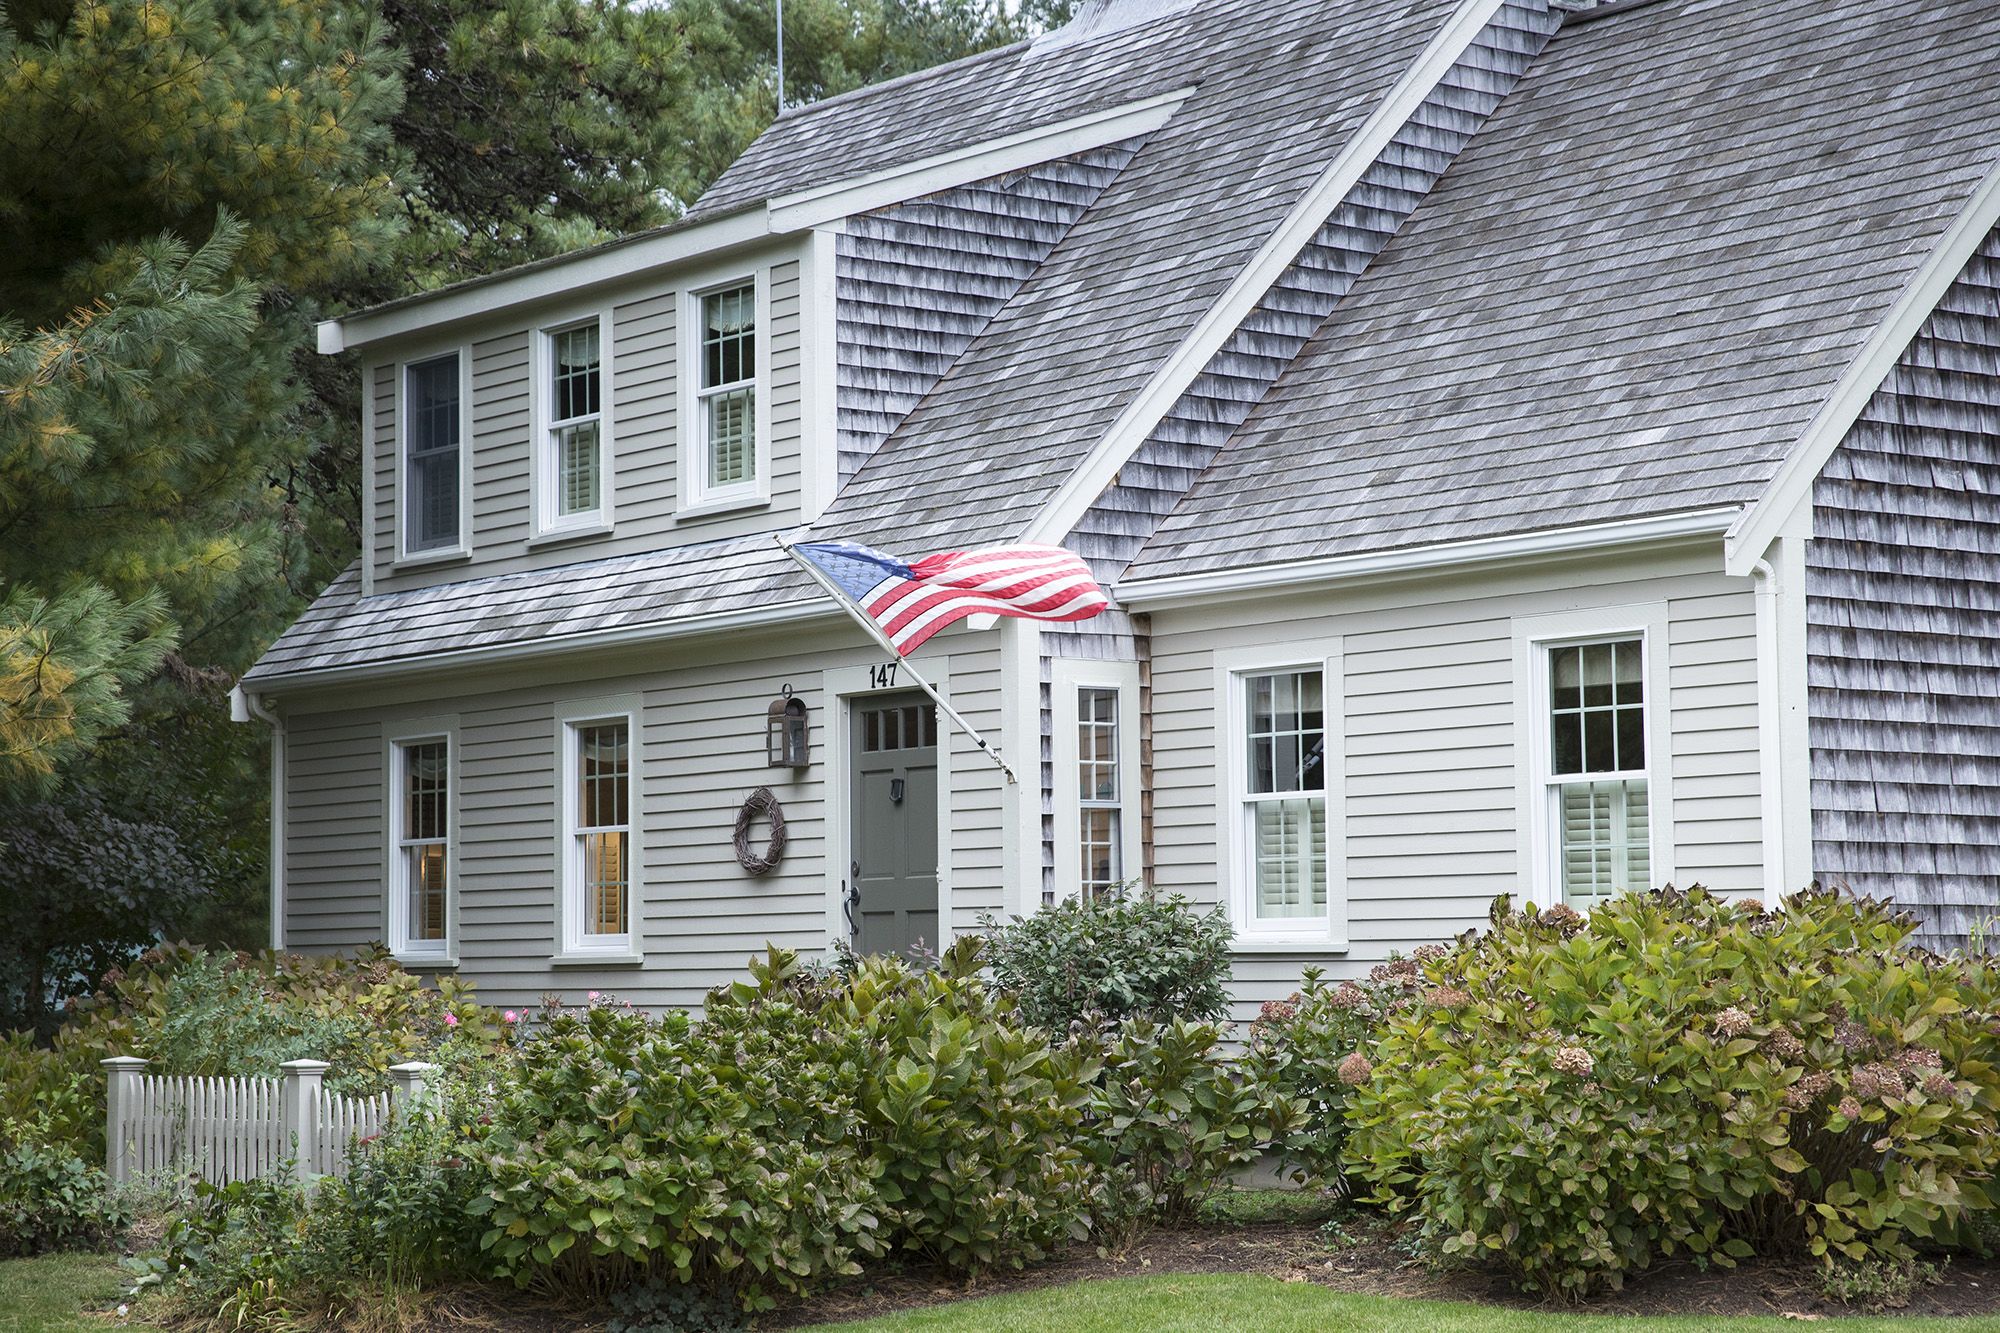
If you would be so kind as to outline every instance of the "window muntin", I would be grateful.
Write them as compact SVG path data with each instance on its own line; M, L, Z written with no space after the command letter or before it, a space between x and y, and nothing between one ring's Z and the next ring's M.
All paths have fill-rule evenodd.
M1123 881L1121 783L1119 756L1119 690L1110 687L1084 686L1077 691L1077 746L1079 818L1080 888L1086 897L1111 890Z
M601 335L596 318L547 333L548 409L545 474L549 498L546 514L553 525L572 523L599 515L603 508L603 460L604 444Z
M1251 915L1255 920L1280 922L1325 917L1329 909L1326 812L1324 678L1319 668L1250 674L1244 677L1246 770L1242 825L1249 849Z
M1646 889L1650 883L1650 798L1647 772L1643 637L1627 637L1593 642L1557 645L1547 648L1550 816L1556 823L1557 871L1565 902L1585 908L1619 893Z
M461 545L461 473L462 404L459 356L456 352L404 366L405 552L413 554L452 549Z
M617 719L571 725L571 787L570 872L571 916L578 941L589 948L625 944L630 934L631 863L630 787L631 765L629 720Z
M446 737L398 742L394 747L397 816L393 836L394 871L390 886L396 902L392 915L392 945L398 953L445 953L448 949L449 927L450 802L450 747Z
M697 396L701 450L700 473L703 493L751 488L757 483L756 417L756 306L754 282L700 295L700 358Z

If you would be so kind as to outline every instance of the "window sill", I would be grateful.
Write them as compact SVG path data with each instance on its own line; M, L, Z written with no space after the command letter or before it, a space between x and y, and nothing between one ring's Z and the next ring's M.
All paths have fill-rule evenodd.
M406 969L422 969L435 971L454 970L459 967L459 960L455 955L410 953L391 951L391 958L399 965Z
M469 548L459 547L452 549L401 556L391 562L391 571L398 571L467 562L473 557Z
M603 521L587 524L543 530L530 537L525 544L528 548L533 549L611 535L614 529L611 522Z
M676 522L699 520L729 514L770 507L772 500L768 494L759 493L728 497L714 498L683 506L675 512L674 518Z
M644 964L644 955L633 949L610 949L596 950L584 949L563 951L550 956L550 964L556 967L586 967L593 966L616 967L638 967Z
M1344 954L1350 950L1349 941L1331 934L1305 935L1249 935L1238 932L1230 944L1231 953L1239 955L1288 955Z

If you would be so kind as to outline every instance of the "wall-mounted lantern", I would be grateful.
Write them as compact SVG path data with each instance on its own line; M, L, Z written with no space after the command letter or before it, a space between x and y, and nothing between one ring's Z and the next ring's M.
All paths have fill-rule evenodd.
M767 762L772 767L804 768L808 766L808 709L803 700L792 695L788 685L779 699L772 701L767 711Z

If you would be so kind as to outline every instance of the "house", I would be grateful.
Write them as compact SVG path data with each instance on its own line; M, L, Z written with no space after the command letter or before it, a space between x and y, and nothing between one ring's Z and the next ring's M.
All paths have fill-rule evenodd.
M1755 896L1835 880L1915 908L1933 942L1960 941L2000 904L2000 7L1987 0L1632 0L1575 11L1529 0L1093 0L1066 29L784 114L675 226L359 312L321 328L321 350L357 355L365 382L365 550L240 683L240 705L274 731L273 943L315 952L386 942L413 968L457 968L497 1002L602 988L651 1005L692 1005L763 947L899 949L1130 879L1227 907L1242 1013L1318 966L1338 975L1481 922L1494 894L1577 903L1665 881ZM1116 606L1076 626L975 619L936 636L912 660L1017 769L1012 783L786 558L779 536L860 541L905 556L1019 540L1064 544L1090 561ZM767 787L788 837L776 866L752 874L773 822L754 807L737 857L738 812Z

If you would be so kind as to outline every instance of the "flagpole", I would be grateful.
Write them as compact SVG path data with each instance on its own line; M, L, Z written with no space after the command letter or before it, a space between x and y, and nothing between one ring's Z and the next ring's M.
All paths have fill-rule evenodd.
M936 705L981 751L995 762L1010 785L1017 785L1018 779L1005 759L942 695L892 643L877 624L860 614L848 596L810 561L797 553L782 534L776 534L775 539L782 549L822 587L834 601L906 670L908 675L933 701Z

